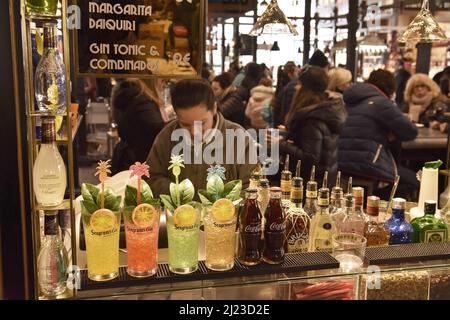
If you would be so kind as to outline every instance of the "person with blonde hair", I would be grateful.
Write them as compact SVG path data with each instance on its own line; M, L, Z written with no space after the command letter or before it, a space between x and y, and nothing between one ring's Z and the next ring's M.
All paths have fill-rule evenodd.
M405 91L405 101L404 112L410 114L413 121L423 124L427 127L434 129L443 131L447 130L447 123L445 122L444 113L447 112L449 105L449 99L443 95L439 87L431 78L424 74L416 74L411 77L407 83Z
M328 71L329 84L327 89L329 92L341 97L344 91L349 88L352 84L352 75L350 71L346 69L342 68L333 68Z
M112 163L112 172L116 173L124 170L128 170L129 166L137 161L144 162L158 134L169 120L169 118L166 112L162 95L164 84L163 80L158 78L148 79L149 80L127 79L121 81L113 88L111 100L115 120L118 126L118 130L120 141L114 149Z

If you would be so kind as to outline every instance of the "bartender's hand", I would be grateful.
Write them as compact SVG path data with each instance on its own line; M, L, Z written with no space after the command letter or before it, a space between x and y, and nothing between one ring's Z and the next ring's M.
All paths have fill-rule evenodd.
M437 121L431 121L429 125L430 128L434 130L440 130L440 127L441 123Z

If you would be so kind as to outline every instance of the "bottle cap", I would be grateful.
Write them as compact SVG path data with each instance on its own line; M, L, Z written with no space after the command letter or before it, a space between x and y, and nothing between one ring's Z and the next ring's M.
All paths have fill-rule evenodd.
M245 191L248 193L257 193L257 189L253 188L247 188Z
M260 179L258 185L260 187L268 188L269 186L269 181L266 179Z
M271 193L275 193L280 192L281 194L282 190L280 187L273 186L275 187L271 187L270 190Z
M376 216L379 214L379 210L380 198L376 196L369 196L367 199L367 209L366 211L368 215L372 216Z
M425 214L429 214L434 215L436 213L436 209L437 205L436 201L430 200L426 200L424 206L424 212Z
M360 197L364 197L364 188L360 187L353 187L352 192L354 197L356 198Z
M406 200L402 198L394 198L392 208L394 209L398 209L405 210L406 208Z

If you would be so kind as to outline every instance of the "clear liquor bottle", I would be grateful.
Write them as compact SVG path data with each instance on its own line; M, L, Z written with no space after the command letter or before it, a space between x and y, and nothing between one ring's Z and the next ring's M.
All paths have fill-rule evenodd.
M59 237L58 218L58 211L47 211L45 215L45 227L44 231L45 237L38 256L38 279L41 291L47 296L56 296L63 293L66 289L67 273L68 259L67 252Z
M55 206L61 204L64 198L65 190L67 185L66 168L63 160L58 150L56 143L55 121L55 117L42 117L42 139L40 149L33 168L33 188L36 196L37 202L44 206Z
M47 22L44 25L44 51L36 69L35 78L35 95L39 110L41 112L49 114L66 114L66 78L65 67L57 45L57 28L55 23Z
M341 223L339 227L339 233L352 233L364 236L365 223L365 219L355 210L356 204L355 206L356 201L354 196L350 194L346 194L346 211L345 216Z
M317 251L325 251L331 253L332 251L332 238L335 233L335 224L329 213L329 190L327 187L327 177L328 173L326 171L323 181L323 187L319 190L319 194L318 203L319 209L317 213L311 220L309 247L308 251L312 252Z
M281 193L281 199L283 208L289 208L291 190L292 186L292 174L290 170L289 169L289 155L286 156L286 157L284 169L281 173L281 179L280 183L282 195Z
M436 201L425 201L424 208L424 216L416 218L411 221L411 224L414 230L413 242L416 243L443 242L446 242L448 239L448 227L445 221L436 217L436 209L437 205Z
M319 210L318 203L318 190L318 185L316 181L315 180L315 166L313 166L311 171L311 175L310 179L307 184L306 191L306 199L304 207L305 212L307 213L311 220Z
M345 206L344 193L341 187L341 172L339 171L337 175L336 183L331 192L331 196L330 207L329 211L332 218L335 222L336 226L336 230L339 230L339 226L342 222L345 216Z
M310 221L308 214L304 211L302 206L303 200L303 180L300 176L293 177L291 194L290 205L286 214L286 239L284 245L286 252L291 253L308 252L309 235Z
M380 198L376 196L369 196L367 199L367 207L366 211L368 218L365 225L365 230L364 235L367 240L367 246L384 246L389 244L389 234L384 227L382 223L379 222L379 210Z

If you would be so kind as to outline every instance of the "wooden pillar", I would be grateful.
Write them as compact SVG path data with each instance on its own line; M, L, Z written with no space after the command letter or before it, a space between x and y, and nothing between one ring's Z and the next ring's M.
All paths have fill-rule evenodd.
M310 50L311 46L310 44L311 24L311 0L305 0L305 6L304 27L304 38L303 59L303 65L306 65L309 61Z
M358 13L359 9L358 4L358 0L349 0L349 10L347 18L348 22L347 53L347 67L352 73L354 80L357 76L357 54L356 50L357 44L356 34L358 29Z

